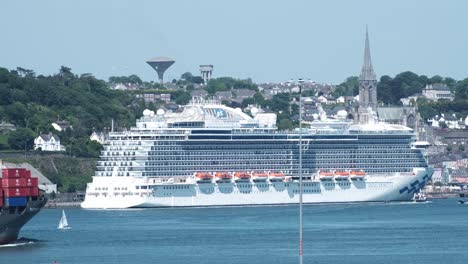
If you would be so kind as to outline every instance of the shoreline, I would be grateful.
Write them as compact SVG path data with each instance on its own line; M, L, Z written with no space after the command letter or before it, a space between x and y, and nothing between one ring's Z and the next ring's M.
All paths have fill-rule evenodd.
M79 202L49 202L43 207L47 209L64 208L71 208L80 207L80 206L82 202L81 201Z

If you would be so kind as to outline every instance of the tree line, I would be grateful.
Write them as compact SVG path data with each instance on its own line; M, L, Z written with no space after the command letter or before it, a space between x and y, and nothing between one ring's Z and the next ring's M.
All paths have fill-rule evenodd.
M86 157L95 157L99 155L100 146L94 142L89 141L89 137L93 130L101 131L111 126L111 120L114 119L117 126L126 127L133 125L136 118L146 106L143 101L137 100L126 92L111 90L105 81L97 79L91 74L75 75L69 67L62 66L57 73L49 76L37 75L31 70L20 68L13 70L0 68L0 120L14 124L18 129L6 135L0 135L0 149L30 150L33 146L34 137L42 133L54 132L61 138L61 142L69 150L69 154ZM54 130L50 123L59 120L66 120L72 125L73 129L60 132Z

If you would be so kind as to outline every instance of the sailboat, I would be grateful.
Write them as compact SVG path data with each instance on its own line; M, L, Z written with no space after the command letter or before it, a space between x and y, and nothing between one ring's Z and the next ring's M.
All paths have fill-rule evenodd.
M68 224L68 223L65 212L64 211L63 209L62 212L62 216L59 223L58 228L59 229L64 230L71 229L71 228Z

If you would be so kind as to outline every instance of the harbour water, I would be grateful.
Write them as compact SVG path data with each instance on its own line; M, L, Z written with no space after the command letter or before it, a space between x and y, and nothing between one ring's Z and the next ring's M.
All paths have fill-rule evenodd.
M55 259L59 264L70 263L225 263L297 263L298 227L298 206L278 206L270 207L191 208L171 209L100 210L66 209L71 230L56 230L62 209L45 209L23 228L20 236L39 240L25 245L0 247L0 263L44 263L51 264ZM455 199L445 199L418 204L412 203L362 204L308 205L304 206L304 263L445 263L466 263L468 258L468 205L459 205Z

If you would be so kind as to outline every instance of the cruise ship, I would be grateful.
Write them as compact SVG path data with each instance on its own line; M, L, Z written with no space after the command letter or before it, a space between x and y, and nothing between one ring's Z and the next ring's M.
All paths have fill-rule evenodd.
M156 112L145 110L135 126L124 132L110 132L110 143L105 145L92 182L87 185L85 201L81 204L83 208L110 208L228 206L295 204L299 202L299 175L302 171L303 203L385 202L410 200L430 180L433 170L428 165L421 149L413 147L415 136L412 129L402 125L380 123L376 115L377 103L377 82L371 61L368 36L366 32L364 62L359 79L359 107L354 113L357 118L328 119L323 111L306 129L290 131L279 131L276 126L277 114L252 111L249 116L240 109L234 109L213 101L194 100L180 111L166 113L161 109Z
M299 140L302 133L302 153L303 203L381 202L410 200L417 191L424 187L433 173L420 149L413 148L414 136L413 129L400 125L379 123L367 124L355 124L346 121L332 120L315 121L301 131L279 131L276 127L276 115L272 113L255 113L251 116L243 112L212 101L192 101L179 112L170 112L145 110L143 116L137 120L136 125L127 131L110 133L110 142L105 146L91 183L87 185L85 201L81 204L83 208L117 208L264 205L290 204L299 202Z

